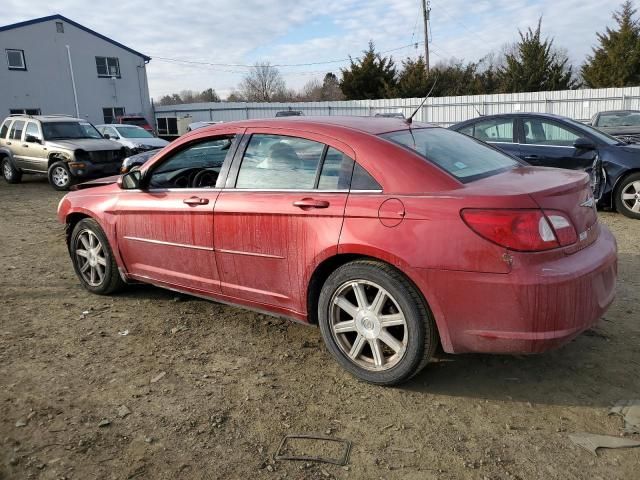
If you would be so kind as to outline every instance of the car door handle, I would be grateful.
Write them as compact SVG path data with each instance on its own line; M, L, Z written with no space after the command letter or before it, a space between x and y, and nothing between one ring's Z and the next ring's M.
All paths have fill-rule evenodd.
M22 147L27 148L29 148L29 145L27 144L23 144Z
M540 156L536 155L528 155L523 158L526 160L535 160L540 158Z
M304 198L304 199L293 202L293 206L303 209L313 209L311 208L320 209L327 208L330 206L330 202L323 200L315 200L311 198Z
M12 142L7 141L6 144L8 145L12 145Z
M207 198L193 197L189 197L191 198L184 199L183 202L184 203L191 206L202 205L206 205L210 202Z

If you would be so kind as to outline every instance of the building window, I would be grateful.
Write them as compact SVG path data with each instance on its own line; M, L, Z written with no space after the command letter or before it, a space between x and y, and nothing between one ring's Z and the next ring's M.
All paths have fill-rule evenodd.
M13 115L41 115L41 110L39 109L10 109L10 114Z
M173 117L162 117L157 119L157 130L159 135L172 136L178 136L178 131L177 118Z
M64 26L63 22L56 22L56 29L57 33L64 33Z
M119 65L119 61L117 57L96 57L96 62L98 77L108 78L112 77L121 78Z
M15 49L6 49L6 53L8 66L9 70L26 70L26 65L25 58L23 50Z
M103 110L103 118L105 124L117 123L117 119L125 114L125 109L122 107L104 107Z

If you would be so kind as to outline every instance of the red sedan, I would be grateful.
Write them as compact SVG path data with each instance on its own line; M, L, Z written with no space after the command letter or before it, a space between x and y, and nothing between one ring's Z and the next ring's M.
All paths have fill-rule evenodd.
M616 241L607 228L599 224L587 174L564 170L529 167L487 145L450 130L388 118L303 117L227 123L196 130L163 149L138 171L81 185L59 203L59 220L67 225L69 251L78 277L88 291L109 295L130 282L142 282L319 325L328 350L344 368L365 381L391 386L412 377L428 362L439 342L446 352L538 353L564 344L596 323L614 299L617 267Z

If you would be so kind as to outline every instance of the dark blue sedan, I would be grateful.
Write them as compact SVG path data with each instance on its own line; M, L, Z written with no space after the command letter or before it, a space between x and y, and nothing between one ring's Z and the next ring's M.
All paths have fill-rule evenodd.
M519 158L532 165L582 170L590 174L595 196L600 206L612 208L631 218L640 219L640 145L624 143L592 127L565 117L550 114L532 113L514 113L480 117L453 125L450 128L488 143Z

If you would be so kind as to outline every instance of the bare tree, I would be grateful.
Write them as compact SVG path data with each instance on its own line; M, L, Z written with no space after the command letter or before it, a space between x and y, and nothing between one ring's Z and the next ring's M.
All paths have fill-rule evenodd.
M241 82L239 88L241 94L247 101L262 102L269 102L287 96L286 84L279 70L271 65L267 62L257 62L251 69Z

